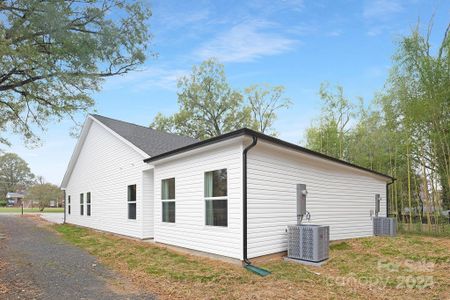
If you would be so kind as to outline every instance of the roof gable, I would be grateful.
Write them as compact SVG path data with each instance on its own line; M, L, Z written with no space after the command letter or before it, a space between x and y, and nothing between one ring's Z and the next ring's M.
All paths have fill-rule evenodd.
M93 122L97 123L114 136L126 144L132 149L140 154L143 158L152 157L182 147L198 142L198 141L192 138L177 135L156 130L146 127L130 123L117 120L95 114L89 115L85 122L79 138L72 155L65 174L61 184L61 189L66 187L84 143L84 142Z
M151 157L198 142L198 140L188 137L181 136L152 129L152 128L142 126L94 114L93 117L100 122L115 132L123 138L144 152Z

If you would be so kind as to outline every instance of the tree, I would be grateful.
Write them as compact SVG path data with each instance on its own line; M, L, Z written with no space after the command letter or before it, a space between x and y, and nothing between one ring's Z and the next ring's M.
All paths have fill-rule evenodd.
M178 99L179 111L172 116L166 117L159 115L155 119L151 126L157 129L166 130L199 139L204 139L216 136L243 127L251 127L251 117L249 108L243 106L243 96L237 91L232 89L227 81L223 65L212 59L204 61L200 66L194 66L190 75L182 77L178 80L178 87L180 91L178 94Z
M48 183L43 183L34 185L29 189L25 199L38 202L39 210L42 211L50 205L50 201L54 201L56 202L60 201L63 196L63 192L59 188L58 186Z
M60 120L80 111L87 111L95 102L90 96L91 92L99 90L104 78L126 73L144 62L148 43L150 37L146 22L152 12L139 0L81 0L77 1L57 0L8 0L0 2L0 128L3 132L10 128L15 132L22 134L26 140L34 141L38 139L33 130L34 125L44 130L46 122L54 119ZM7 143L6 139L0 136L0 143Z
M284 90L282 86L271 87L267 85L261 86L254 85L246 89L249 104L245 102L243 94L232 88L228 82L225 73L224 66L214 59L210 59L205 61L198 66L194 66L190 75L182 77L178 80L178 99L179 111L171 116L165 116L160 113L156 115L150 126L156 129L192 137L198 139L205 139L245 127L263 132L271 130L275 134L272 126L277 116L277 111L290 105L290 100L283 96Z
M354 115L354 106L344 95L343 87L337 85L334 92L330 90L328 83L321 83L319 94L322 101L323 101L321 114L318 127L313 126L307 130L307 141L308 145L312 150L316 150L329 155L342 159L346 159L346 137L350 129L349 124L350 121Z
M277 135L276 131L272 128L273 124L277 117L277 111L283 108L289 108L292 103L288 97L284 97L285 88L282 86L271 86L267 84L262 85L253 85L245 89L245 93L252 112L252 116L258 130L263 133L268 133L272 135Z
M30 170L26 161L25 161L16 154L14 153L6 153L0 156L0 196L1 198L5 197L7 192L16 192L19 188L23 189L30 185L34 181L34 176Z
M308 147L347 161L391 175L397 179L389 188L389 213L393 213L400 219L411 223L418 221L420 225L426 220L429 229L439 230L439 226L430 227L432 223L440 224L440 211L450 208L450 25L448 25L440 45L433 49L429 40L431 33L431 25L425 34L420 33L418 26L411 33L400 40L396 54L393 59L393 66L382 93L377 94L369 107L361 104L359 110L351 109L348 102L342 97L344 91L340 90L333 97L325 96L329 93L321 93L322 98L326 97L319 125L313 125L307 132Z
M440 188L444 208L450 208L450 61L450 24L446 29L441 44L434 50L429 40L431 33L431 23L426 34L421 34L419 26L414 29L410 35L405 37L401 40L396 54L394 58L394 63L387 84L387 89L382 100L383 109L397 118L399 127L407 134L408 138L405 142L410 149L408 155L412 162L413 167L422 179L422 193L425 199L433 200Z

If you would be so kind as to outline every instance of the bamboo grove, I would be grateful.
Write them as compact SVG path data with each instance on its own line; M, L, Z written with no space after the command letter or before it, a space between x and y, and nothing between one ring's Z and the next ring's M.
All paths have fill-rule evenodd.
M436 47L432 47L430 42L431 26L424 35L417 26L410 34L400 40L397 51L393 58L391 70L383 91L376 95L371 103L367 104L361 99L357 104L345 98L343 87L330 88L329 84L322 84L319 95L323 101L321 116L307 131L306 138L307 147L317 151L364 166L393 176L397 179L389 188L389 214L398 218L402 223L417 224L417 229L440 230L438 224L449 223L444 211L450 209L450 50L449 25L446 29L441 43Z

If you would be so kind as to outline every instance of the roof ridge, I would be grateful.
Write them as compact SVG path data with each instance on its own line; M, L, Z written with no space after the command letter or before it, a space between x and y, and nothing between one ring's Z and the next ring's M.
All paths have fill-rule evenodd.
M96 116L104 118L118 122L120 122L128 124L150 130L158 132L164 134L177 136L183 138L187 138L198 141L197 139L191 137L168 132L141 125L113 118L97 114L88 114L95 118Z
M125 123L132 125L141 127L147 129L155 130L155 129L138 124L125 121L117 119L116 119L109 117L97 114L89 114L92 116L96 117L96 116L109 119L111 120L120 122ZM163 132L162 130L161 132Z

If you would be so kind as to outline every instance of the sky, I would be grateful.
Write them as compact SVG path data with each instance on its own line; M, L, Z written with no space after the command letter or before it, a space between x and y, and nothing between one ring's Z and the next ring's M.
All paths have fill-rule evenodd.
M352 100L361 97L370 102L376 93L382 91L400 38L410 33L419 21L424 30L434 14L431 45L439 45L446 27L450 20L450 0L374 0L370 1L344 0L334 1L281 0L217 1L157 0L148 2L153 14L148 23L152 37L149 47L150 51L159 55L150 58L137 71L118 77L108 79L100 92L92 95L97 104L91 111L102 115L138 124L148 126L157 113L171 114L177 111L177 78L189 74L192 67L211 57L216 57L224 66L231 85L239 90L256 83L266 83L285 86L287 95L293 103L291 108L280 112L274 126L282 139L295 143L304 143L304 132L319 115L321 102L318 93L321 82L342 85L347 96ZM42 140L39 146L30 148L20 137L12 134L5 135L13 145L2 149L7 152L15 152L28 162L33 173L43 176L47 181L59 185L62 179L77 140L69 135L74 121L67 120L59 123L50 123L45 132L38 132ZM76 120L82 123L86 115L79 114Z

